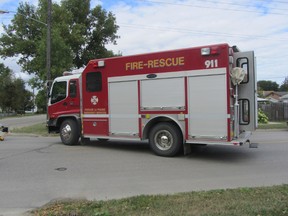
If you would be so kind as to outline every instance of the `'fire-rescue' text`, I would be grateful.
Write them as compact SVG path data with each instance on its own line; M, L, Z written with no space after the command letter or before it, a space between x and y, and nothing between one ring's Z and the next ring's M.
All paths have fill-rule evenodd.
M152 68L171 67L180 66L184 66L185 62L185 58L183 57L176 57L174 58L169 58L163 59L165 58L150 60L146 61L148 62L140 61L130 62L126 63L126 70L140 70L148 68L148 69Z

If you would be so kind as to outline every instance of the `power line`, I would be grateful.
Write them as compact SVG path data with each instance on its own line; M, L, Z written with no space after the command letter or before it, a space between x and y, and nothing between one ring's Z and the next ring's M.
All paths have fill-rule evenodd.
M166 2L150 0L136 0L138 1L150 3L157 4L164 4L168 5L181 6L199 8L212 9L221 10L225 10L243 12L254 13L258 13L262 14L264 13L256 10L232 9L234 8L223 8L207 6L194 5L190 4L176 3ZM235 3L237 4L231 3L223 3L222 1L222 4L232 5L236 5L246 7L251 7L251 5L242 5ZM288 15L288 13L273 12L269 12L269 14L280 15ZM288 11L285 9L271 8L271 7L269 9L279 10ZM212 3L214 3L211 1L207 1ZM261 7L258 8L261 9Z
M193 33L193 34L205 36L205 35L210 36L214 35L217 36L234 37L248 39L254 38L255 39L262 39L267 40L271 39L271 38L267 36L257 35L251 35L235 34L216 32L211 32L196 30L194 30L186 28L165 27L158 26L140 25L134 24L120 23L118 24L122 27L144 29L160 31L182 32L185 33ZM277 38L278 41L287 41L288 39L288 38Z
M259 3L258 4L256 3L255 5L255 0L253 1L248 4L239 3L235 2L219 1L217 1L217 3L220 3L224 5L231 5L236 6L234 5L245 7L256 7L261 5L259 4L263 4L263 0L258 0ZM268 8L271 9L287 11L287 9L271 7ZM288 2L280 2L274 1L269 3L277 3L284 4L288 4ZM205 0L205 2L213 3L215 4L216 2L211 0ZM199 0L198 0L196 1L201 1ZM200 2L203 3L203 1Z
M259 3L259 4L255 4L255 1L253 1L249 4L243 4L235 2L231 2L217 1L217 3L221 3L223 5L239 6L244 7L253 7L257 8L258 6L261 7L260 4L262 4L263 2L264 1L260 2ZM286 13L287 9L280 8L270 7L268 8L270 9L284 11L285 11ZM215 1L209 0L205 0L205 2L212 3L216 4L215 3ZM203 3L203 1L200 2ZM286 3L287 5L287 2Z

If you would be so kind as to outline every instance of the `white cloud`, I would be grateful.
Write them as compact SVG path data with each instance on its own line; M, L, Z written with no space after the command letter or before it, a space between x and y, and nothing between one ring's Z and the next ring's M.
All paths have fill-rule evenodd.
M262 1L258 0L252 1L244 0L236 2L229 0L166 0L91 0L91 5L93 8L97 4L101 4L106 10L111 11L115 14L117 22L120 27L118 34L122 37L118 40L118 45L114 46L110 45L109 48L116 52L121 51L123 55L127 55L171 49L175 49L226 42L232 45L236 45L242 50L254 50L257 57L258 67L258 80L270 80L278 82L280 84L288 74L288 18L288 2L271 0L269 1ZM20 2L13 0L0 0L0 9L16 10ZM36 5L38 5L38 0L25 0ZM4 17L0 14L0 22L3 22ZM10 4L12 8L2 8ZM51 0L58 3L61 0Z
M118 1L108 9L114 13L120 29L118 33L121 37L118 41L118 45L108 47L117 52L120 51L126 55L170 49L174 49L226 42L232 45L236 45L242 50L254 50L258 60L258 80L262 79L275 81L280 84L288 74L288 63L287 59L288 41L288 3L281 4L271 1L269 4L262 1L243 1L233 5L231 1L203 1L187 0L181 1L171 0L167 2L163 0L147 1L142 1L138 0L136 4L131 5L122 1Z

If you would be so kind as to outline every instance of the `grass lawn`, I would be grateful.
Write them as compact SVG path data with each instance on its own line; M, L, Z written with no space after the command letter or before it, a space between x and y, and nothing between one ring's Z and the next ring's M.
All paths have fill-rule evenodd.
M258 126L258 129L288 129L287 123L285 122L270 122L266 124L260 124L259 122Z
M46 125L46 123L41 123L37 124L30 126L18 128L14 128L10 131L13 133L19 133L30 134L34 134L39 135L46 136L48 135L48 131Z
M222 190L217 190L200 192L180 193L172 195L156 195L150 196L144 195L116 200L100 201L74 200L58 201L31 212L31 215L38 216L85 216L121 216L125 215L160 216L183 216L187 215L216 216L243 216L247 215L264 216L288 216L288 185L279 186L254 188L246 188Z

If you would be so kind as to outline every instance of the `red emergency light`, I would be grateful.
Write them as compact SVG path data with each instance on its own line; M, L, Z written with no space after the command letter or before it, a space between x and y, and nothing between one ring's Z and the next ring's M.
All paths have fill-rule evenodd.
M205 47L201 49L201 55L206 56L211 55L215 55L220 54L220 50L218 46L213 46L215 47Z
M100 61L93 61L92 64L94 68L103 67L105 66L105 62L102 60L98 60Z

